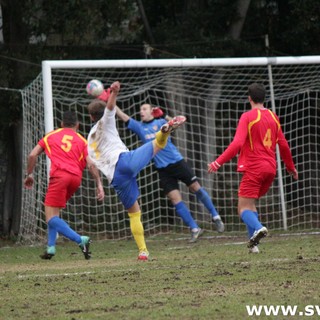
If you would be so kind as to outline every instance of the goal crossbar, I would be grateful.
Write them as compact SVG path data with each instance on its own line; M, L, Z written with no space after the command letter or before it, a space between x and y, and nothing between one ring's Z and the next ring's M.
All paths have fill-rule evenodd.
M310 64L315 64L320 63L320 56L315 55L313 56L304 56L268 57L255 57L233 58L208 58L178 59L134 59L112 60L46 60L42 62L43 69L48 68L59 68L63 69L84 68L133 68L156 67L176 67L225 66L267 65Z

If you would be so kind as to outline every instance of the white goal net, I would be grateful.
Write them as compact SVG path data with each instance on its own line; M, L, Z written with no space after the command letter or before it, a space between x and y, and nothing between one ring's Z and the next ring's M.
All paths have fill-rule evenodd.
M173 140L198 177L200 183L209 193L226 226L226 232L236 232L245 230L237 214L237 193L240 176L236 171L236 158L226 164L214 175L207 175L207 164L220 155L232 140L240 115L249 108L247 97L247 86L254 81L264 84L268 92L266 106L274 109L280 118L285 135L289 142L299 174L299 181L294 181L286 173L282 164L271 190L257 203L262 222L271 230L307 230L318 229L320 222L320 191L319 187L320 145L320 57L282 58L264 58L220 59L92 61L45 61L43 71L23 92L23 120L24 124L23 145L24 169L25 173L27 155L47 131L59 126L64 110L76 110L80 121L80 133L87 137L91 124L86 107L91 100L84 89L90 79L100 79L106 87L116 80L121 81L121 90L117 100L120 108L138 121L140 105L146 103L161 107L170 115L182 114L187 116L188 122L173 134ZM106 198L103 204L97 202L95 196L95 185L86 169L82 185L62 212L62 217L78 232L89 235L95 239L123 239L131 237L128 215L104 177ZM187 230L160 189L157 173L151 163L138 177L141 194L140 201L142 208L144 228L147 236L170 232L183 232ZM35 171L35 187L31 190L23 190L19 240L33 242L46 238L43 201L47 185L47 161L43 154L39 158ZM214 230L210 215L185 186L181 184L182 195L197 222L206 230ZM119 134L130 150L141 144L136 136L127 130L123 122L118 122Z

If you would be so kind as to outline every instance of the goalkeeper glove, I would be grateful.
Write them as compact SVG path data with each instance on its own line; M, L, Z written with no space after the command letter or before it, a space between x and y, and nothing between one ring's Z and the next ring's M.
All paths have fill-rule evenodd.
M159 107L154 107L152 110L151 115L155 118L159 118L164 116L164 114L163 110Z
M108 89L103 91L102 94L97 97L97 99L101 100L105 102L107 102L111 93L111 89L109 87Z
M222 166L216 161L213 162L209 164L208 165L208 172L210 173L215 172L219 171L217 170Z

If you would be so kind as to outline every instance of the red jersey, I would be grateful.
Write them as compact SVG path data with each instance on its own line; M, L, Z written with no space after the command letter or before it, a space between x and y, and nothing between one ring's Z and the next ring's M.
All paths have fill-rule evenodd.
M76 175L82 177L82 173L86 165L86 158L88 154L87 147L87 142L85 138L81 135L70 128L61 128L48 133L45 137L41 139L38 143L45 151L46 155L50 158L51 162L50 176L54 176L55 170L63 170Z
M271 172L276 173L276 145L278 143L281 157L289 171L294 171L295 167L292 158L291 152L288 143L283 134L278 117L271 111L267 109L259 109L255 108L242 114L240 118L234 138L231 143L221 156L215 160L221 165L230 160L240 151L240 156L239 154L237 171L248 171Z

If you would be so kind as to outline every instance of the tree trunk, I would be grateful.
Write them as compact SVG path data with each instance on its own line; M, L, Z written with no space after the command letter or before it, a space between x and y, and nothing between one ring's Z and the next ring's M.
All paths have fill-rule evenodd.
M21 122L11 128L10 140L8 144L11 148L8 148L8 165L6 178L5 185L4 200L3 211L3 231L4 235L9 236L9 235L14 236L18 235L20 226L21 208L22 184L22 124Z
M15 170L14 191L14 200L12 208L12 222L10 235L16 235L19 233L21 213L22 190L23 168L22 169L23 164L22 153L23 131L23 122L21 121L15 125L13 131L15 147L15 167L14 165Z
M233 40L238 40L240 37L242 30L246 17L248 9L250 4L250 0L238 0L237 6L238 10L238 15L231 25L230 30L230 35Z
M147 18L142 1L143 0L137 0L138 5L139 9L144 25L145 29L151 45L155 43L153 35Z

